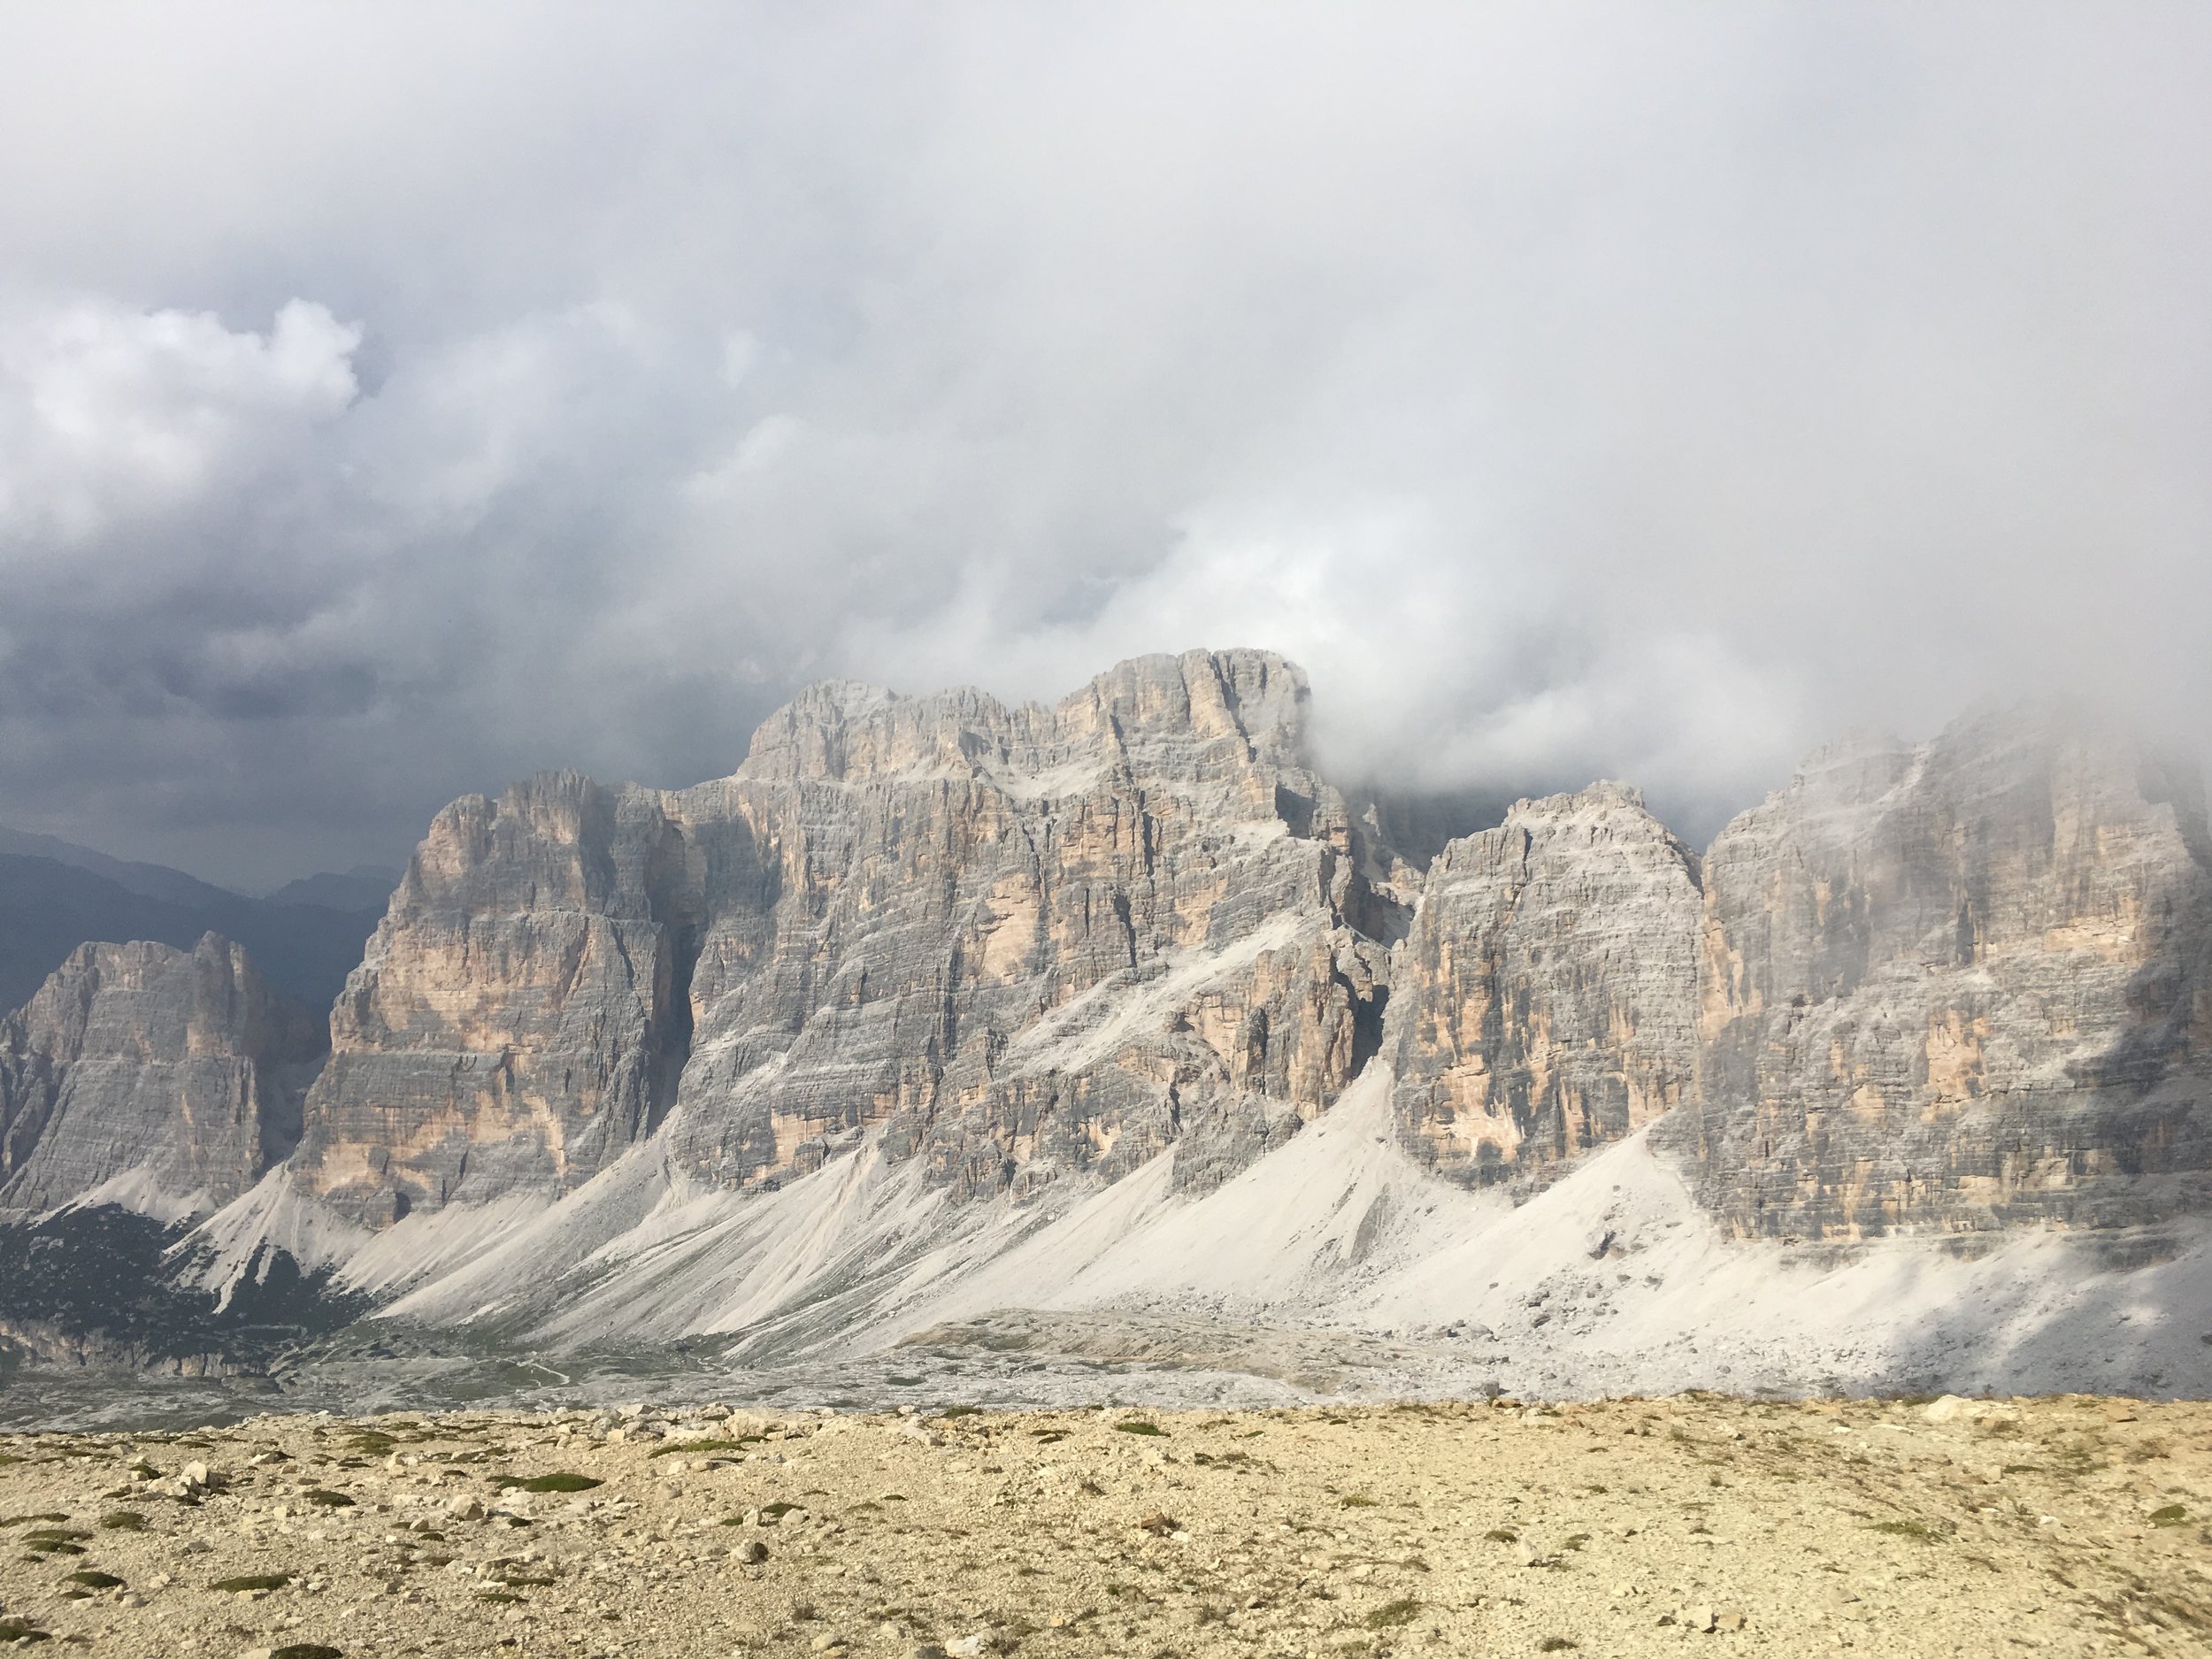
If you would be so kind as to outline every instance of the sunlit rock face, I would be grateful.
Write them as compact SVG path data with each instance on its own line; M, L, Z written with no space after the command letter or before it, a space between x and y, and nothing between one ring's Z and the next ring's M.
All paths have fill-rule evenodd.
M718 1187L778 1182L871 1135L957 1194L1031 1190L1076 1170L1118 1174L1173 1144L1179 1182L1213 1183L1326 1107L1379 1041L1395 907L1382 879L1386 860L1338 795L1303 764L1306 682L1294 665L1263 652L1195 653L1125 663L1056 706L1008 708L973 690L910 699L847 683L815 686L764 723L734 776L681 792L605 787L570 774L454 803L434 823L333 1018L334 1058L311 1097L296 1179L365 1220L386 1222L417 1206L579 1186L649 1136L675 1171Z
M0 1020L0 1211L32 1214L108 1190L118 1202L159 1212L211 1209L241 1194L290 1148L298 1133L302 1093L325 1045L319 1021L270 994L242 948L210 933L190 952L151 942L81 945L23 1008Z
M2205 1206L2212 1163L2212 849L2195 774L2162 768L2123 735L2046 709L1970 716L1924 746L1863 741L1816 754L1790 785L1727 827L1706 857L1696 1110L1667 1125L1664 1137L1694 1153L1703 1200L1739 1233L1852 1239L1901 1229L1977 1229L2024 1223L2113 1224Z
M1471 1183L1540 1180L1581 1153L1624 1136L1680 1103L1695 1071L1696 944L1701 902L1697 857L1644 809L1639 791L1603 782L1577 794L1516 803L1500 827L1449 843L1431 867L1394 981L1386 1050L1394 1064L1394 1109L1402 1144L1438 1172Z

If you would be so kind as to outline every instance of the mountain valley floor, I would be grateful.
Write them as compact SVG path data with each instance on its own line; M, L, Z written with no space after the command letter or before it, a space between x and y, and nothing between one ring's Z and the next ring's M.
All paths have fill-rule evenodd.
M1509 1400L1174 1413L1122 1406L1077 1411L752 1411L719 1405L347 1417L290 1415L181 1432L16 1434L0 1442L0 1640L82 1645L127 1659L444 1655L643 1659L757 1655L1769 1655L2194 1654L2212 1637L2212 1404L2090 1397L1773 1402L1692 1395L1528 1407Z

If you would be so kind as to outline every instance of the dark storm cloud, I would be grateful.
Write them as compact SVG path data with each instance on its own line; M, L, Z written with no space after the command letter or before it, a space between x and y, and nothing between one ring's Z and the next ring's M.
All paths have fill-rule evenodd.
M0 37L0 819L247 882L396 855L443 798L547 764L676 784L729 769L765 707L817 673L1049 696L1123 654L1211 642L1275 645L1313 672L1328 764L1345 776L1513 791L1624 773L1694 831L1781 780L1805 747L1860 723L1925 731L1977 695L2080 688L2201 739L2212 609L2212 21L2200 7L1860 6L566 8L18 8Z

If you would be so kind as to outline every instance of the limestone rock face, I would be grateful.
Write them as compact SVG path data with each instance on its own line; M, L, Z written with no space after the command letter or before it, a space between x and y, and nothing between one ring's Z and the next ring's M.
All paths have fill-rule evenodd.
M1385 1050L1394 1068L1394 1116L1404 1147L1440 1172L1474 1184L1542 1179L1582 1152L1626 1135L1680 1102L1695 1072L1696 942L1701 903L1698 858L1644 809L1639 791L1603 782L1577 794L1516 803L1500 827L1448 843L1432 866L1394 979Z
M189 953L156 943L90 944L79 948L24 1007L0 1021L0 1210L41 1212L120 1179L128 1202L206 1209L236 1198L289 1150L299 1132L301 1094L325 1045L318 1021L269 993L242 948L210 933Z
M1895 1230L2127 1222L2205 1206L2212 1163L2212 857L2200 782L2164 772L2124 737L2048 710L1970 716L1924 746L1868 741L1823 751L1786 787L1728 826L1706 856L1697 1108L1665 1130L1697 1157L1702 1198L1737 1231L1850 1239Z
M1307 686L1283 658L1242 650L1125 663L1055 707L1008 708L973 690L911 699L844 682L814 686L764 723L734 776L680 792L604 787L566 775L449 807L430 831L334 1017L334 1059L310 1100L296 1179L368 1220L527 1186L559 1192L584 1181L657 1128L659 1153L693 1179L740 1187L805 1172L869 1133L959 1194L1032 1189L1073 1170L1116 1174L1175 1144L1181 1182L1215 1181L1329 1103L1379 1041L1394 904L1379 881L1388 858L1302 759Z
M532 1183L560 1190L588 1179L643 1135L672 1099L686 1013L677 973L685 942L684 847L653 791L606 788L576 773L556 773L511 788L495 802L474 795L451 803L434 821L331 1015L332 1058L309 1096L296 1168L309 1190L343 1196L365 1219L390 1221L417 1202L440 1203L471 1175L488 1195Z

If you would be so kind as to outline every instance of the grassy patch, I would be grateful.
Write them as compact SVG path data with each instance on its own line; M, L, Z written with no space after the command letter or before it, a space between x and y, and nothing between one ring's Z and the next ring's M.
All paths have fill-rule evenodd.
M69 1574L70 1581L92 1589L119 1588L125 1581L119 1577L107 1572L92 1570L81 1570Z
M1555 1635L1546 1637L1539 1645L1539 1652L1552 1653L1576 1650L1578 1645L1569 1638Z
M600 1479L574 1472L562 1471L528 1478L508 1475L494 1476L492 1483L503 1490L515 1489L531 1493L575 1493L593 1489L603 1484Z
M735 1439L711 1439L665 1445L657 1448L649 1454L649 1459L677 1454L703 1453L725 1450L739 1450L749 1444L761 1442L765 1437L748 1434Z
M1419 1612L1420 1601L1412 1598L1399 1598L1387 1602L1368 1613L1363 1622L1368 1629L1379 1630L1400 1627L1410 1623Z
M50 1640L50 1632L14 1620L0 1620L0 1643L28 1643L42 1642Z
M2185 1507L2177 1503L2167 1505L2152 1511L2147 1517L2154 1526L2162 1527L2178 1525L2185 1524L2189 1518Z
M476 1593L476 1600L486 1603L507 1605L520 1603L525 1598L503 1590L488 1590Z
M0 1517L0 1527L10 1527L35 1523L58 1523L65 1521L70 1517L64 1512L39 1512Z
M1567 1550L1582 1550L1591 1540L1592 1535L1586 1532L1578 1532L1571 1535L1564 1540L1562 1548Z
M314 1643L296 1643L279 1647L273 1651L272 1659L344 1659L341 1649L327 1645Z
M1052 1444L1070 1438L1070 1431L1060 1429L1039 1429L1029 1431L1030 1434L1042 1444Z
M244 1575L215 1582L209 1586L212 1592L229 1594L248 1594L257 1591L271 1592L282 1588L290 1582L290 1574L280 1573Z
M1167 1432L1156 1425L1147 1421L1133 1419L1118 1423L1112 1425L1117 1432L1136 1435L1164 1437Z
M102 1517L98 1525L104 1530L128 1532L142 1532L147 1529L147 1517L137 1511L118 1510Z
M346 1494L324 1489L311 1489L302 1494L303 1500L310 1504L326 1509L338 1509L354 1506L355 1501Z
M981 1408L962 1404L943 1406L937 1414L941 1419L960 1418L982 1415Z
M779 1520L800 1507L796 1504L781 1500L760 1506L759 1513L765 1517L771 1517Z
M1519 1541L1520 1535L1516 1530L1507 1527L1499 1527L1488 1530L1484 1536L1489 1540L1500 1543L1515 1543Z

